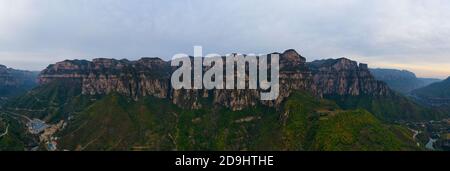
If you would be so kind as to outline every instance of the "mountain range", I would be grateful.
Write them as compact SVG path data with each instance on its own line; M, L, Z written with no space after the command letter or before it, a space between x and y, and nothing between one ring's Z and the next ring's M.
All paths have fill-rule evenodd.
M27 91L31 89L37 85L37 77L39 73L40 72L33 72L20 70L16 70L11 68L7 68L6 66L2 65L0 65L0 104L6 100L7 98L16 96Z
M38 75L39 86L21 95L7 101L3 106L4 111L15 115L41 119L53 125L58 131L51 133L50 138L41 136L37 141L38 148L44 150L57 141L58 149L77 150L323 150L327 151L358 150L421 150L414 142L412 132L403 126L394 123L401 120L416 121L446 118L449 113L420 104L390 88L396 87L379 80L390 76L380 76L379 70L369 70L368 65L344 58L320 60L309 62L294 50L288 50L280 54L280 96L274 101L259 101L259 90L176 90L171 87L170 78L176 67L171 67L170 62L157 58L145 58L135 61L100 58L91 61L83 60L67 60L50 65ZM10 137L11 141L23 141L24 135L29 134L24 131ZM58 123L64 123L60 128Z
M426 105L446 111L450 111L450 78L448 78L444 80L443 81L434 83L428 86L412 91L412 97L422 104Z
M441 81L442 80L431 78L419 78L412 72L406 70L386 69L382 69L378 68L376 69L370 69L371 73L373 74L375 78L388 84L390 88L403 94L407 94L411 93L411 91L427 86L433 83Z

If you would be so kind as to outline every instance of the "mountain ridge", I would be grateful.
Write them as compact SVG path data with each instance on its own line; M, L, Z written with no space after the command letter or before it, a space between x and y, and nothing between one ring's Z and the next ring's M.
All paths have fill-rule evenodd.
M328 65L312 63L306 63L306 59L294 50L290 49L280 54L280 97L274 101L260 102L258 90L246 90L245 92L241 90L173 90L170 84L170 76L174 69L170 67L170 63L159 58L144 58L134 61L99 58L91 61L81 60L68 60L49 65L39 76L39 82L43 84L61 79L74 79L81 80L82 84L82 94L95 95L116 92L137 99L144 96L154 96L160 98L167 98L171 99L173 103L183 107L192 109L200 108L199 99L212 96L215 103L228 107L234 110L241 110L244 108L254 106L259 103L269 106L277 106L295 90L307 90L319 96L323 96L328 94L351 95L369 94L370 95L385 95L390 93L389 88L382 82L376 81L371 75L366 64L357 64L357 62L342 58L335 60L335 62ZM315 64L314 70L310 68L310 64Z
M384 82L376 80L372 75L367 64L357 62L346 58L330 59L309 62L294 50L288 50L280 54L280 97L273 101L260 101L258 90L173 90L170 84L171 74L177 67L171 67L169 62L158 58L143 58L135 61L100 58L92 60L66 60L50 65L40 73L38 80L40 85L26 94L13 99L8 102L5 109L18 114L41 119L51 124L64 122L69 126L53 136L61 138L59 149L80 150L124 150L148 148L152 150L332 150L418 150L410 136L411 132L404 128L391 123L402 119L423 120L433 116L427 111L408 99L391 90ZM338 135L333 137L330 133Z
M427 86L413 91L412 94L417 100L425 104L432 106L440 107L441 106L449 106L450 108L450 77L442 81L434 83Z
M391 88L396 91L406 95L410 94L413 90L424 87L433 83L436 82L440 81L439 79L429 78L420 78L416 76L416 74L410 71L406 70L389 69L381 68L374 68L369 70L371 71L371 72L374 76L378 80L386 82L389 86Z
M37 85L37 79L38 73L36 72L20 70L13 69L0 64L0 99L4 99L19 95L33 88ZM3 100L0 100L0 104L1 102Z

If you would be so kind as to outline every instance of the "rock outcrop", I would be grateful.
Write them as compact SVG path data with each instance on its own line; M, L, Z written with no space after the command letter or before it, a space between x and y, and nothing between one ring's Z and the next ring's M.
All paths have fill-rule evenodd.
M296 90L308 91L320 97L331 94L344 95L359 95L363 94L376 95L384 95L390 92L389 88L383 83L375 80L369 71L367 65L363 64L358 65L356 62L343 58L335 60L334 59L318 61L307 63L305 58L300 55L294 50L288 50L280 54L280 94L277 100L271 101L260 101L260 90L175 90L171 87L170 82L171 74L176 68L171 67L169 62L164 61L158 58L143 58L137 61L120 60L110 59L94 59L93 61L79 60L68 60L51 65L40 74L39 81L42 85L56 80L75 79L82 81L82 93L86 95L100 95L115 92L137 99L146 96L151 96L170 99L173 103L181 107L194 109L201 108L203 104L201 99L210 99L211 103L227 107L233 110L239 110L256 105L260 103L269 106L278 106Z

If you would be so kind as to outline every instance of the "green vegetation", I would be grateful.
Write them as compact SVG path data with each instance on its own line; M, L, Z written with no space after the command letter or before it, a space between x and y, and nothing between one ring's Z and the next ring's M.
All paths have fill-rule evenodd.
M51 121L56 122L67 117L74 112L81 111L93 102L96 97L86 96L81 96L81 86L76 86L81 83L80 81L70 80L64 80L62 81L56 81L49 84L42 85L34 89L26 94L13 99L6 103L3 107L9 110L12 110L16 113L26 115L32 118L39 118L47 121Z
M435 83L423 88L415 90L411 93L413 94L415 99L420 103L425 105L430 106L437 110L441 113L445 113L448 118L450 115L450 78L449 78L445 80L444 81Z
M263 106L257 106L240 111L233 111L213 104L211 99L201 99L202 108L198 110L190 110L181 108L175 105L168 99L162 99L151 97L144 97L137 101L113 92L105 96L91 96L81 95L81 90L72 85L82 83L75 81L57 81L39 87L24 95L10 101L5 105L5 109L21 114L55 123L62 119L66 120L70 117L68 126L56 136L61 138L58 145L58 149L79 150L231 150L273 150L336 151L371 150L375 151L388 150L420 150L414 145L411 132L403 127L384 123L385 120L404 118L409 119L422 119L420 113L426 111L400 96L393 98L358 97L338 98L331 100L317 98L306 92L298 92L289 97L280 108L271 108ZM13 130L17 130L0 139L1 150L22 150L26 141L23 124L16 123ZM14 120L8 119L9 124Z
M62 138L60 145L63 149L76 150L418 150L411 139L412 133L398 126L384 124L369 113L363 110L349 111L342 110L332 101L316 99L306 93L297 93L286 101L281 110L259 106L241 111L232 111L211 105L206 102L202 106L211 106L198 110L184 110L174 105L167 100L149 97L136 101L117 94L111 94L92 104L85 110L75 114L75 118L64 131L59 134Z
M0 151L20 151L24 150L25 146L24 142L27 138L24 134L24 129L21 124L14 120L14 119L7 117L4 115L0 115L0 134L3 134L6 130L8 127L8 131L7 134L1 137L0 138Z
M12 69L7 67L0 64L0 106L4 99L2 98L8 98L13 97L24 94L24 93L33 88L38 85L37 84L36 79L38 75L38 72L34 72L18 70Z
M76 114L74 120L65 131L60 134L63 135L62 145L63 143L67 149L90 150L227 150L248 149L259 144L253 144L252 139L270 139L270 127L265 128L261 127L263 123L276 122L277 116L273 114L268 115L273 109L254 108L238 112L232 112L228 110L222 109L183 110L172 104L167 100L149 97L137 102L117 94L110 94L92 105L85 111ZM254 135L249 134L248 131L254 132Z
M401 141L401 139L407 139L408 137L412 137L412 134L403 129L398 129L395 131L401 134L395 134L391 128L398 128L393 126L390 127L382 124L372 115L366 111L358 110L359 111L343 112L337 114L334 118L327 120L323 120L318 128L316 136L313 142L313 149L327 151L358 150L366 150L392 151L414 149L413 143L407 144L408 141ZM408 142L412 142L411 138Z
M441 119L449 115L436 110L432 109L422 106L407 98L403 96L396 94L392 94L394 95L379 97L381 96L370 96L366 95L354 96L330 96L326 98L335 101L338 105L344 109L364 109L372 113L379 119L386 121L404 120L415 121L424 120Z
M423 98L450 98L450 78L449 78L445 80L444 81L435 83L423 88L413 91L414 94Z
M288 146L299 145L298 141L303 142L303 150L335 151L372 150L370 151L393 150L408 150L417 149L413 144L411 132L398 126L384 124L367 111L363 110L346 111L342 110L333 102L325 100L316 100L312 97L304 94L296 94L288 100L286 105L287 111L291 117L288 121L287 125L284 129L288 133L286 137L291 138L292 143ZM396 132L389 128L395 127ZM299 149L295 147L290 149Z

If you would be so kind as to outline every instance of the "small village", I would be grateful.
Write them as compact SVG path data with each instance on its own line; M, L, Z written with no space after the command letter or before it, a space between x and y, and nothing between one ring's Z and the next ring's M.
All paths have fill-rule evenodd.
M49 151L56 151L59 149L57 148L59 137L54 136L57 132L65 128L67 124L64 120L62 120L56 124L47 124L43 121L39 119L34 119L30 121L26 124L26 125L30 134L39 136L39 142L45 144L45 148Z
M426 150L437 151L450 151L450 119L444 119L439 121L417 122L405 122L403 123L415 133L413 138L417 141L418 145L425 145Z

